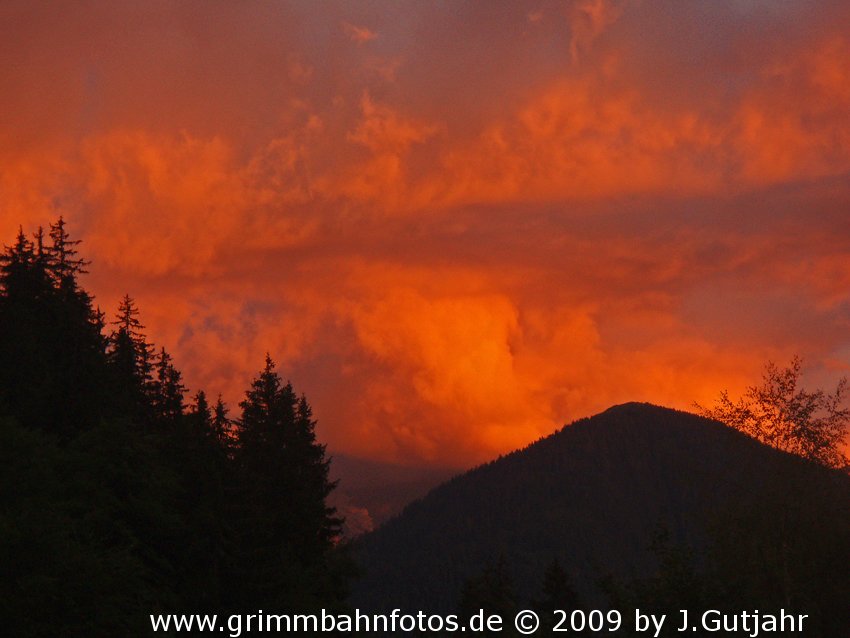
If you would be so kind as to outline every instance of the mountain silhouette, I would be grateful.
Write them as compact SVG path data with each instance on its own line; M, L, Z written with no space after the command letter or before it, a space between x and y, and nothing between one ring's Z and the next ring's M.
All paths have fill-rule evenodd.
M434 489L361 541L358 556L365 573L355 589L353 603L366 609L406 609L447 612L455 608L464 582L498 559L507 563L521 598L529 601L538 590L541 574L553 559L563 565L581 596L595 605L604 600L598 584L603 577L633 579L650 575L659 562L649 547L662 528L673 544L699 549L708 547L711 529L724 517L759 510L765 495L778 487L780 478L800 475L821 494L839 495L845 521L850 497L850 480L847 476L771 449L724 425L692 414L647 404L627 403L578 421L524 448L467 472ZM831 507L826 514L835 518L840 509Z

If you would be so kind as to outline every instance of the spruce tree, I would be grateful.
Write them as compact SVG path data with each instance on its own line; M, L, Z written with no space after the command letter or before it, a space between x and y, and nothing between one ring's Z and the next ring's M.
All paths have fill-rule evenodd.
M163 346L157 358L156 374L150 385L150 392L153 405L155 418L164 424L174 424L184 414L184 396L186 389L182 382L182 374L174 367L171 357Z
M69 235L65 228L66 224L61 215L56 223L50 225L50 236L52 244L47 251L50 257L51 269L59 286L75 288L77 284L77 275L86 273L85 267L91 263L78 257L76 247L82 242L78 240L71 240ZM39 235L39 245L42 239Z
M195 395L194 402L189 411L189 415L196 430L201 433L209 436L212 431L212 413L207 399L206 394L203 390L199 390Z
M115 327L109 338L108 359L111 375L116 413L136 418L149 417L151 410L149 395L152 378L152 346L148 343L138 316L139 312L134 301L129 295L125 295L120 304L116 318L111 324Z
M329 461L325 457L325 447L316 442L314 421L307 400L296 395L290 383L284 384L275 370L271 358L267 356L263 370L253 382L240 406L243 412L237 428L236 468L240 475L241 507L238 523L244 552L238 569L242 587L249 600L308 607L320 603L328 591L341 589L331 583L340 576L329 573L328 560L341 529L341 520L334 516L335 510L326 504L326 498L335 485L328 478Z
M232 436L231 421L228 416L228 410L222 398L222 394L219 394L215 405L213 409L212 424L212 430L222 448L228 451L232 448L233 443Z

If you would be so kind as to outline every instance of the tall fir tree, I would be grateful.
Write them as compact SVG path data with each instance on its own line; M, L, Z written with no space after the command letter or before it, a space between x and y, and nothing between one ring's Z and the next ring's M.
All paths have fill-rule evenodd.
M184 397L186 389L182 382L182 375L174 366L170 355L163 346L158 354L155 369L155 375L150 384L150 393L155 419L164 424L175 424L184 414Z
M239 515L241 543L246 552L240 560L240 581L250 600L310 607L334 588L341 575L330 573L329 556L340 533L341 521L325 501L335 484L328 479L329 462L325 456L325 447L316 442L315 423L307 400L296 395L290 383L283 384L271 359L267 354L264 368L252 384L240 406L243 411L237 428L236 469L240 476L241 502L243 506Z
M137 418L150 416L151 409L149 396L152 377L152 345L148 343L139 318L139 311L130 295L125 295L120 304L116 318L112 323L114 329L109 338L108 360L111 374L115 407L118 413Z
M211 436L212 428L213 415L204 391L200 389L195 395L193 404L190 408L189 415L194 426L197 431L207 436Z
M224 448L229 450L233 444L232 422L228 416L228 410L222 398L222 394L219 394L215 405L213 409L212 426L213 431L219 442Z
M91 263L77 256L78 252L76 248L81 242L80 240L72 240L66 229L66 223L61 215L55 224L51 224L50 229L51 246L47 250L51 265L51 269L59 287L77 288L77 275L86 273L85 267ZM41 236L38 243L41 244Z

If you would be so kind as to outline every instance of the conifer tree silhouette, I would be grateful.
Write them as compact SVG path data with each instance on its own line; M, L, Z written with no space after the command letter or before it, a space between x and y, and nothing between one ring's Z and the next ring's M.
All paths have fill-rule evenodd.
M139 312L134 301L129 295L125 295L120 304L116 318L111 324L115 327L109 339L108 359L112 375L115 399L120 410L137 417L143 416L150 412L150 395L152 376L152 345L148 343L143 331L144 327L138 318Z
M229 450L232 446L233 442L232 430L231 429L232 423L228 416L228 410L222 398L222 394L219 394L215 405L213 409L212 426L212 430L219 442L224 448Z
M212 431L212 412L206 397L206 393L200 389L195 395L189 414L193 419L198 430L209 435Z
M242 504L240 522L241 544L247 551L239 562L243 592L251 592L249 600L308 605L318 600L321 591L327 591L327 569L323 568L340 532L342 522L325 500L334 487L328 476L329 462L325 457L325 447L316 442L311 410L305 398L296 396L291 384L282 382L271 359L267 354L264 368L252 384L240 406L243 412L237 426L236 467L241 476Z
M171 357L163 346L157 357L155 376L150 385L155 418L165 423L175 423L184 414L184 396L186 389L182 382L182 374L174 367Z
M50 237L53 244L46 250L50 258L51 270L60 287L77 287L76 275L88 273L85 267L91 263L79 257L77 257L78 252L76 248L82 240L71 240L65 227L66 223L61 215L56 223L50 225ZM39 235L38 239L40 246L42 239ZM44 235L40 228L39 234Z

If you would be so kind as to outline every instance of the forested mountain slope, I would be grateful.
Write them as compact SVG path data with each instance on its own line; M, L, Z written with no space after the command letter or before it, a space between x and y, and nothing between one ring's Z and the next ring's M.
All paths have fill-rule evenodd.
M598 582L611 576L623 582L654 574L658 561L650 548L660 529L667 531L672 545L706 550L729 542L717 540L720 526L730 534L753 535L765 543L773 542L771 518L777 509L795 505L796 521L806 533L822 513L842 522L840 543L846 543L850 481L846 476L766 447L724 425L691 414L646 404L628 403L576 422L544 439L447 482L364 539L359 554L366 573L357 588L354 603L367 607L448 610L455 608L464 580L480 572L483 566L503 557L515 582L518 600L530 600L537 592L546 565L556 558L565 568L582 598L595 604L605 601ZM802 549L794 555L802 564L813 562L803 555L810 544L800 533L796 536ZM754 532L760 525L770 530L763 534Z

